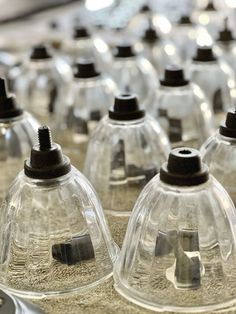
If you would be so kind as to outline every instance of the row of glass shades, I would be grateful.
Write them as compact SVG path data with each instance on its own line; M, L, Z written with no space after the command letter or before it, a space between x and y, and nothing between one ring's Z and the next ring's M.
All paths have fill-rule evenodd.
M40 127L38 131L39 142L32 148L30 158L25 162L24 167L11 186L1 209L0 260L1 287L11 292L26 297L44 296L75 291L82 291L101 282L112 274L113 264L116 260L114 275L116 289L130 300L148 308L156 310L162 308L177 311L195 311L220 308L233 304L235 296L235 218L236 212L232 201L226 191L215 178L209 175L208 167L201 162L198 151L188 148L178 148L169 153L168 162L163 162L168 156L169 148L168 139L156 121L139 108L136 97L130 95L121 95L115 99L114 107L109 111L109 115L100 122L89 145L88 156L92 175L87 175L99 192L117 188L122 179L132 182L138 181L140 187L145 186L138 199L132 212L123 246L117 262L118 249L111 237L100 202L92 186L78 170L70 165L69 159L61 153L60 147L51 141L49 127ZM233 157L236 122L236 112L229 112L226 121L219 130L203 147L204 158L215 175L221 180L223 171L227 182L226 187L232 196L233 187L228 185L234 169L229 167L233 161L222 157ZM16 128L13 133L15 136L31 127L29 115L18 108L13 97L7 96L3 79L1 81L0 97L2 110L1 123L12 123ZM123 158L130 155L134 166L124 165ZM105 137L114 137L114 145L105 141ZM146 165L140 165L135 161L143 161L150 157ZM114 135L106 128L116 129ZM13 141L11 147L17 151L17 147ZM141 146L137 146L133 139L137 139ZM60 275L66 271L62 281ZM93 180L97 173L98 181ZM219 178L218 169L222 169ZM105 208L107 212L114 208ZM121 190L119 197L124 197ZM152 181L145 185L153 177Z

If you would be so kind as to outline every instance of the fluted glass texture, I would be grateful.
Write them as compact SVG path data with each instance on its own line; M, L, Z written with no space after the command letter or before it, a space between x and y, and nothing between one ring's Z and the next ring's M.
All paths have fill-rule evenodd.
M98 36L94 36L92 37L84 38L72 39L66 42L65 41L64 50L68 56L68 59L72 64L78 62L79 58L90 59L94 60L99 70L103 72L108 72L111 65L112 59L112 55L108 45L107 45L103 39Z
M86 157L85 162L84 172L95 188L99 195L105 211L110 214L119 215L129 215L138 196L144 186L159 170L161 165L166 159L170 149L168 139L158 124L153 118L146 116L145 118L131 121L116 121L105 117L100 123L93 134L90 140Z
M217 10L204 10L204 8L201 9L203 10L196 10L193 14L193 19L196 23L197 24L203 27L204 27L214 40L216 40L218 36L218 34L222 27L225 16L225 11L221 9L221 10L215 9ZM217 5L219 1L214 1L214 6L216 2L216 6Z
M235 41L230 41L232 42L226 42L225 44L221 42L217 42L215 48L215 53L227 63L229 67L233 70L235 78L236 76L236 45Z
M212 108L217 115L221 118L221 113L226 112L234 107L236 98L236 87L234 78L234 74L231 68L224 61L220 60L221 61L201 62L192 62L192 65L190 67L190 73L192 81L199 85L202 89L209 102L212 106ZM220 123L219 119L217 122Z
M24 108L34 115L41 123L51 125L53 120L53 114L57 106L60 107L62 101L68 93L68 89L72 78L72 72L68 64L63 59L45 59L47 60L28 61L22 65L20 72L14 82L14 91L16 94L18 100Z
M212 175L206 183L193 187L183 187L171 186L160 181L159 174L144 188L137 201L131 215L121 253L114 267L115 288L124 296L131 301L149 309L158 311L183 312L198 312L216 309L235 303L236 293L235 239L236 216L233 203L224 189Z
M113 102L116 91L116 84L109 78L101 76L92 78L85 79L75 78L70 88L70 92L63 105L56 112L54 132L54 136L57 142L65 148L65 151L73 161L76 167L81 167L86 153L89 136L96 126L98 122L107 112Z
M190 145L190 146L198 148L206 139L214 133L215 127L213 113L210 105L202 91L196 84L190 84L180 87L172 87L160 86L156 93L156 100L151 109L152 111L152 115L157 118L159 122L168 135L173 146L180 144L186 146Z
M37 133L38 123L30 114L24 113L23 115L16 118L9 119L0 119L0 167L1 171L0 180L0 200L2 200L8 188L11 183L15 178L21 169L24 161L29 154L32 146L35 142L37 137Z
M144 108L148 108L153 102L155 98L155 90L158 85L158 81L156 73L154 68L148 60L143 57L139 56L140 57L118 58L114 59L111 72L114 79L121 93L127 93L136 94Z
M159 39L159 40L153 43L151 42L141 42L136 45L136 48L140 53L143 56L153 65L157 72L160 77L163 73L166 66L170 64L179 64L181 60L177 50L171 41Z
M211 137L202 145L201 149L201 153L203 160L208 166L211 172L215 177L224 187L227 191L233 200L234 204L236 204L236 189L235 185L236 179L236 140L232 138L222 136L217 130L217 133Z
M112 275L112 265L116 258L117 248L112 239L99 201L93 188L84 176L73 167L71 173L56 179L41 180L30 179L20 172L10 189L1 210L0 219L1 228L0 233L0 286L9 291L25 297L55 295L91 288Z
M177 23L173 29L173 30L171 38L180 56L181 56L182 62L186 62L187 60L191 60L195 53L198 44L199 45L212 45L213 40L212 39L210 35L205 28L201 27L197 27L196 25L192 24L182 24L178 25Z

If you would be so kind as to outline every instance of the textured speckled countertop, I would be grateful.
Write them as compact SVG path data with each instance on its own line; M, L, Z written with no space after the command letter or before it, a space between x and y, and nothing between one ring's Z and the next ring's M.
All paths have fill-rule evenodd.
M94 313L99 314L110 313L119 314L117 313L132 314L151 313L151 311L146 310L131 303L127 301L117 293L113 287L113 279L111 278L105 282L93 289L86 292L82 294L75 294L65 297L61 297L46 299L35 300L34 303L38 304L46 313L55 314L62 314L66 313L70 314L89 313Z
M93 289L82 294L76 294L65 297L61 297L46 299L34 300L34 303L38 304L47 314L78 314L82 313L89 314L114 314L121 314L119 313L128 314L149 314L154 312L144 309L129 302L118 294L113 287L113 279L109 279L109 280ZM236 308L233 308L229 310L210 312L206 312L207 314L214 313L236 313Z

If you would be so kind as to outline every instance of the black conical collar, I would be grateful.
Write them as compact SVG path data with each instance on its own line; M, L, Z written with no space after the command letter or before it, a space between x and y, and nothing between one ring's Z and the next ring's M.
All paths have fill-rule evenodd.
M23 114L23 110L18 107L15 97L11 96L9 97L7 94L5 80L2 78L0 78L0 119L8 119L17 117L22 115Z
M70 172L71 166L69 158L63 155L60 146L52 142L51 137L51 133L49 127L43 126L38 129L38 133L39 143L31 149L31 154L30 159L25 160L24 169L25 175L31 178L36 179L51 179L59 177L65 175Z

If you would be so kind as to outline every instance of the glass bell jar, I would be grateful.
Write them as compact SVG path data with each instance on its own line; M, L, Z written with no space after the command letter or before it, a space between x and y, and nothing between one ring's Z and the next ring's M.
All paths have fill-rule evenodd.
M158 121L167 134L173 147L186 145L198 148L208 137L214 133L215 129L213 112L209 103L200 88L189 80L185 78L183 69L176 65L170 65L166 67L164 76L160 81L160 85L156 93L156 99L151 109L152 116L156 117Z
M60 106L60 101L66 96L72 77L72 72L70 67L62 58L54 57L46 45L35 45L32 50L29 58L24 61L20 68L18 75L14 79L14 84L13 89L17 96L17 98L24 108L31 113L42 123L47 123L51 124L53 121L56 106Z
M111 71L111 75L116 83L121 93L133 93L139 96L140 103L143 103L144 108L148 108L153 102L155 97L155 91L157 87L158 83L156 72L153 66L147 59L140 55L137 55L132 45L124 43L117 46L114 53L114 58L113 65Z
M143 5L142 5L138 11L133 16L130 20L127 27L130 32L131 32L137 36L137 37L141 35L142 33L147 27L149 23L153 18L153 12L151 7L147 3Z
M14 53L11 51L9 51L2 49L0 53L0 77L6 79L8 90L12 91L11 90L12 84L12 78L13 80L11 73L12 69L17 67L21 62L21 60L22 56Z
M84 173L94 186L100 198L110 224L110 227L116 241L121 245L129 215L138 196L142 189L146 184L159 170L161 165L166 159L170 150L168 139L156 121L148 115L145 115L145 111L139 108L138 101L134 95L126 94L122 94L115 98L114 106L109 110L108 115L102 119L90 139L85 161ZM120 231L120 238L118 233Z
M171 38L173 42L175 47L179 54L184 65L187 61L191 60L195 53L198 44L205 45L212 45L212 39L210 35L205 28L197 26L192 20L190 16L186 15L182 15L178 21L173 27L172 30Z
M164 312L181 313L209 312L234 305L236 301L236 212L233 203L228 194L219 182L210 174L207 166L201 162L199 151L183 147L174 149L170 154L167 162L162 165L160 172L145 187L139 197L132 212L129 222L122 249L114 268L115 289L123 296L130 301L151 310Z
M190 66L190 76L193 82L200 86L206 96L212 107L214 111L217 125L219 125L222 119L227 111L233 108L234 103L236 99L236 88L233 70L228 66L228 64L221 59L218 59L214 53L211 47L203 46L205 47L198 47L197 51Z
M232 30L229 28L227 19L225 19L224 23L224 27L219 33L214 50L217 56L221 58L231 67L234 72L235 78L236 76L236 39L234 35Z
M62 154L60 146L52 142L49 128L45 126L38 129L39 143L32 148L30 158L25 161L24 168L19 174L9 189L7 196L2 206L0 216L0 287L11 293L24 297L35 298L60 295L75 292L81 292L97 285L111 276L118 249L111 237L100 203L93 188L86 178L75 168L71 166L69 158Z
M181 60L176 48L172 42L168 39L164 39L164 38L159 36L159 35L155 29L151 24L144 32L140 39L141 39L135 46L136 51L143 56L148 60L149 60L156 70L158 75L162 75L164 71L166 65L171 64L178 64Z
M215 177L224 187L227 191L231 197L236 206L236 189L235 185L236 179L236 111L229 111L226 116L225 123L222 123L216 133L211 137L202 145L201 150L201 154L204 161L208 166L211 172Z
M163 37L167 36L170 32L172 27L170 22L167 17L167 15L162 13L160 15L160 10L158 9L152 8L154 3L154 0L153 2L148 4L146 0L146 5L144 2L144 4L140 9L130 20L127 27L128 31L129 31L137 37L139 37L144 31L148 26L151 22L162 38ZM158 13L155 12L158 11Z
M0 167L1 171L0 178L0 202L4 197L6 192L10 184L15 178L22 167L22 163L29 154L32 147L36 140L38 123L29 113L23 111L18 104L14 96L7 93L4 79L0 78Z
M109 47L103 39L95 34L90 34L89 30L85 27L80 25L75 27L73 33L72 39L68 40L65 40L64 44L62 49L63 49L65 53L68 57L68 61L72 64L76 63L79 58L89 58L95 60L96 64L101 72L109 72L112 60L112 55Z
M106 114L114 98L116 91L116 85L112 79L101 73L97 69L93 61L86 59L81 59L75 66L74 76L69 93L67 98L64 98L64 103L56 112L55 118L54 135L58 143L63 146L65 152L73 162L76 167L82 170L89 137L102 117Z
M227 12L218 6L220 1L218 0L212 0L204 1L200 0L200 6L199 10L195 10L195 12L193 12L193 18L196 23L206 29L208 33L209 33L214 40L217 38L218 31L220 30L221 24L225 16L226 13Z

